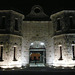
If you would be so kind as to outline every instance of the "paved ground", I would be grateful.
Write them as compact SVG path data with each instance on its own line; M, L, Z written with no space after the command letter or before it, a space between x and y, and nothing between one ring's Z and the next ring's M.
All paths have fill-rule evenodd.
M62 74L65 75L63 74L68 75L73 75L73 73L75 73L75 68L63 68L59 67L59 68L54 67L48 68L50 67L34 67L36 68L32 67L24 68L26 67L22 68L18 68L8 69L0 69L0 75L7 75L5 74L10 75L19 75L17 74L22 75L44 75L42 74L47 75L60 75ZM74 75L75 75L75 74L74 74Z
M61 67L26 67L28 68L24 67L20 67L22 68L16 68L8 69L10 68L4 69L0 69L0 73L2 71L21 71L24 72L22 71L27 72L75 72L75 67L69 68L68 66L67 68Z

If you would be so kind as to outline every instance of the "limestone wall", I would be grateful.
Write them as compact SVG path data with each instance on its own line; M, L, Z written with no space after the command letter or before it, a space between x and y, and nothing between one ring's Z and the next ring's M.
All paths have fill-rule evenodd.
M7 67L11 67L9 66L13 67L14 65L14 67L18 66L16 67L21 66L21 55L22 51L21 53L22 47L22 39L20 38L23 38L18 36L12 35L7 34L5 35L6 34L1 34L0 37L0 42L1 40L0 45L3 45L3 61L0 61L0 66L4 67L5 69L5 65ZM16 46L16 57L17 61L13 61L14 53L14 46ZM2 42L2 43L1 44L1 42Z
M22 51L21 53L22 49L22 42L21 29L22 31L21 27L24 16L24 15L21 14L12 10L0 10L0 45L4 46L3 47L3 61L0 61L0 66L5 68L6 67L10 67L11 66L15 67L18 66L16 67L21 66L21 57L22 53L21 55ZM16 57L17 61L13 61L14 51L14 47L16 44ZM4 23L4 28L1 28L3 19L3 16L5 18ZM15 30L16 27L14 26L16 26L15 19L17 19L17 23L18 31ZM1 54L1 50L0 52Z
M64 35L59 35L54 37L54 63L53 61L54 65L59 66L74 66L75 64L74 65L75 61L74 59L73 61L73 57L72 46L72 42L73 40L74 42L75 38L74 39L75 35L73 34L62 34ZM62 59L64 60L59 60L60 56L60 50L59 45L62 45Z
M52 54L53 51L52 44L53 43L51 38L53 33L52 34L53 30L52 27L52 23L49 21L25 21L23 22L22 31L23 38L22 45L22 53L23 65L29 64L29 52L30 44L35 41L40 41L45 43L46 49L46 62L49 66L50 64L51 63L52 63L53 54L52 56L53 52Z

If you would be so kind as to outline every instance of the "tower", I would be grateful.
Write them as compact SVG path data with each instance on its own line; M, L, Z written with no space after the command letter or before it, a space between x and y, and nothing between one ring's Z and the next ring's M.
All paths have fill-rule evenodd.
M8 67L12 67L21 66L21 51L22 49L21 50L22 44L22 36L21 31L22 21L24 17L25 16L12 10L0 10L0 66L5 68Z
M75 52L74 48L75 44L74 46L75 41L74 43L75 39L74 36L75 38L75 33L74 35L75 31L75 21L74 23L75 19L75 11L71 10L63 10L63 11L56 13L52 15L51 14L51 18L53 23L54 32L52 33L54 33L53 37L54 43L54 65L59 66L74 66L75 64L74 65L75 61L74 62L75 59Z

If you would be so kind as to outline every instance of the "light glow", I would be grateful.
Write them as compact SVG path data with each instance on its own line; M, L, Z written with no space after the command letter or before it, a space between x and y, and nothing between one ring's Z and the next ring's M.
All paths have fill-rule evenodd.
M44 45L44 43L40 43L40 45Z
M13 68L12 70L14 70Z
M74 65L75 61L71 60L70 60L67 62L63 60L64 61L57 61L52 65L58 67L60 66L65 67L74 67L75 63Z
M1 68L10 68L17 67L21 67L21 63L18 61L16 62L12 62L8 64L10 65L2 65Z
M33 45L33 43L30 44Z
M4 46L2 45L0 45L0 46Z
M72 46L75 46L75 44L72 44Z
M63 45L58 45L60 47Z
M10 66L12 65L8 66L1 66L1 68L10 68L19 67L17 68L21 67L21 65L15 66Z

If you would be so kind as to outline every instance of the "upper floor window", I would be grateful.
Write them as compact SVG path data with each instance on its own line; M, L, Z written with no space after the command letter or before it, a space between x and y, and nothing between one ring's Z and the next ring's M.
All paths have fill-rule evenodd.
M60 19L59 17L57 20L57 31L61 30Z
M18 25L18 18L15 18L15 30L18 31L19 30Z
M5 29L5 21L6 17L4 16L2 16L2 21L1 22L0 29Z
M73 22L73 16L69 16L70 23L70 27L71 29L75 29L75 26Z

